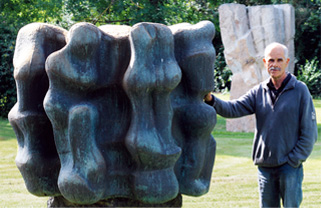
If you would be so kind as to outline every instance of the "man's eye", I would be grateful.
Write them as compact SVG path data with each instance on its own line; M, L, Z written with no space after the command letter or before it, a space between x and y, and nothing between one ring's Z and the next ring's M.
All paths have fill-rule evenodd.
M278 62L283 62L283 59L278 59Z
M268 61L269 63L273 63L274 61L274 59L269 59Z

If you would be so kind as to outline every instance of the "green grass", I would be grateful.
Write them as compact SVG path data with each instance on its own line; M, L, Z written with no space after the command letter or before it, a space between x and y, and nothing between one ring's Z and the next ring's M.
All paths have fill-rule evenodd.
M17 151L17 141L12 129L8 121L0 118L0 181L0 207L46 207L46 203L47 199L34 196L28 192L25 186L24 182L20 173L15 164L15 158Z
M259 207L259 200L257 182L257 169L253 164L251 158L251 153L253 133L244 133L226 132L225 127L225 119L218 115L218 121L213 132L217 145L216 157L210 190L206 195L199 197L195 197L183 196L183 208L242 207ZM6 119L0 119L0 207L46 207L48 197L35 197L26 190L23 179L14 162L17 150L17 141L10 125ZM314 101L317 112L318 125L319 135L318 140L310 157L304 164L304 175L303 189L304 199L301 207L321 207L321 197L320 199L321 188L321 100ZM223 99L228 99L228 95L218 95Z
M13 139L15 139L16 138L11 126L7 120L3 119L0 118L0 141L8 140Z

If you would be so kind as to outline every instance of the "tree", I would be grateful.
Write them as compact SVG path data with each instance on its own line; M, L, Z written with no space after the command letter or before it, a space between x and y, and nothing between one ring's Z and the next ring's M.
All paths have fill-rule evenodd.
M304 1L304 3L299 3L299 1L295 1L296 11L295 9L296 21L296 27L295 44L297 64L295 65L297 66L296 70L298 70L300 65L304 65L308 59L311 61L316 57L321 61L321 1L319 0L315 1L311 0L312 1ZM319 62L317 65L320 71L321 69L321 65Z
M39 22L49 22L59 18L60 9L61 5L61 1L57 0L18 0L1 0L0 5L0 75L0 117L7 117L8 112L12 108L16 101L16 94L15 83L13 77L13 67L12 63L15 45L15 40L19 29L25 24L38 21Z

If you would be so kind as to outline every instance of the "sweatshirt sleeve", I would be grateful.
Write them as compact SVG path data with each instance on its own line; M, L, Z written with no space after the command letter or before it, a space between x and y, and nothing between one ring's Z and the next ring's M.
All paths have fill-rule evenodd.
M300 133L298 141L296 145L292 151L288 155L288 163L294 167L298 167L301 163L305 161L312 152L313 146L317 139L317 127L316 114L312 99L307 87L303 83L303 95L301 99L300 110Z
M222 116L228 118L236 118L248 115L255 113L255 108L256 92L256 88L254 88L238 99L233 100L229 101L224 101L216 97L215 98L214 103L213 105L217 113Z

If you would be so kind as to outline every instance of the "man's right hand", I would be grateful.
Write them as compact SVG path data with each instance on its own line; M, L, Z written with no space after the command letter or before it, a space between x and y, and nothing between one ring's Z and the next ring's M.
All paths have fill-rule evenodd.
M208 93L204 98L205 102L211 102L213 98L211 93Z

